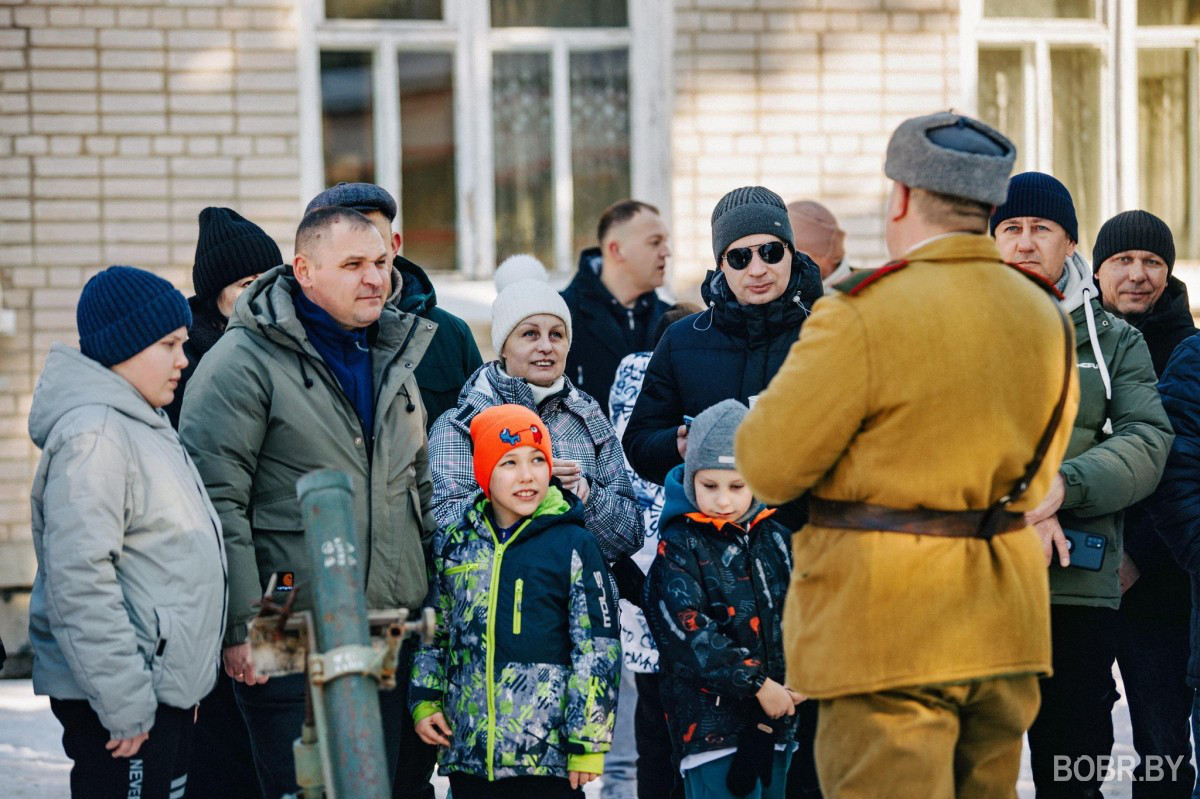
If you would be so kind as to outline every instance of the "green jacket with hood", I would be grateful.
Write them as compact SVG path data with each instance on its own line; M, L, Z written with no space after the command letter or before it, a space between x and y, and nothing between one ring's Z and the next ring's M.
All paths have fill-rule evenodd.
M374 441L365 440L356 410L307 336L295 312L292 295L300 289L286 264L264 274L238 298L227 331L201 362L188 386L181 414L180 435L195 460L224 527L230 579L226 646L244 642L248 623L272 573L292 572L298 589L297 610L312 607L308 561L295 482L313 469L331 468L347 472L353 480L358 551L365 565L368 608L419 607L427 591L425 547L435 528L430 509L432 494L427 455L426 416L413 374L433 336L435 325L385 303L379 320L369 331L375 403Z
M1104 559L1100 571L1059 566L1056 556L1050 568L1051 602L1055 604L1117 608L1121 599L1117 573L1121 558L1124 509L1151 494L1160 480L1174 436L1157 391L1155 372L1143 337L1135 328L1104 310L1088 264L1077 253L1067 260L1068 280L1060 305L1074 322L1080 389L1080 404L1061 471L1067 492L1057 517L1062 527L1101 535L1107 540Z

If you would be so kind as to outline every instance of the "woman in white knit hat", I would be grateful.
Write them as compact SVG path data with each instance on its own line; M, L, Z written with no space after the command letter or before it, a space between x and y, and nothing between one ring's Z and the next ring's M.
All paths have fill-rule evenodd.
M619 440L603 411L593 398L573 386L564 374L572 334L570 313L564 300L549 284L545 267L531 255L514 255L502 263L494 275L498 294L492 306L492 344L500 358L480 367L462 388L457 407L440 416L429 433L429 457L433 480L433 510L440 529L460 520L481 491L475 481L469 426L475 415L488 407L508 403L524 405L538 413L550 433L554 451L553 476L583 501L587 516L587 525L610 563L641 548L643 537L641 517L625 467Z

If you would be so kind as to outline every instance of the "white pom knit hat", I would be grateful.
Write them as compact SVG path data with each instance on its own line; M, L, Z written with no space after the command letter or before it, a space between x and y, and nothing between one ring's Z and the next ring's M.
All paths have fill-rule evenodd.
M566 328L568 345L572 338L572 326L570 312L563 298L550 286L546 269L536 257L528 254L512 255L501 263L494 274L494 282L498 293L492 305L492 345L498 355L509 335L525 319L536 314L550 314L562 320Z

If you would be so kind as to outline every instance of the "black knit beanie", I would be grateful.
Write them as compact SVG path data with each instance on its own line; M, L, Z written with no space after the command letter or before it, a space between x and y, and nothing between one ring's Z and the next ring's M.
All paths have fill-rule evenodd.
M997 225L1005 220L1020 217L1034 217L1053 221L1061 225L1073 243L1078 241L1078 226L1076 212L1071 194L1064 184L1050 175L1037 172L1025 172L1012 177L1009 182L1007 198L1004 204L996 208L990 220L990 232L994 236Z
M276 243L257 225L230 209L221 207L207 207L199 214L199 233L192 275L196 296L202 300L213 299L227 286L249 276L265 272L282 263L282 255Z
M127 266L111 266L94 276L84 285L76 310L81 353L107 367L125 361L180 327L191 328L192 318L188 303L181 293L168 281L147 271Z
M786 207L782 199L775 192L760 186L737 188L726 194L715 207L711 219L713 252L718 266L725 251L731 243L745 236L761 233L773 235L786 242L794 250L793 234Z
M1154 253L1165 261L1169 275L1173 270L1175 259L1175 248L1171 230L1165 222L1151 213L1139 209L1121 213L1106 221L1097 235L1092 254L1093 272L1097 274L1103 262L1115 254L1130 250L1141 250Z

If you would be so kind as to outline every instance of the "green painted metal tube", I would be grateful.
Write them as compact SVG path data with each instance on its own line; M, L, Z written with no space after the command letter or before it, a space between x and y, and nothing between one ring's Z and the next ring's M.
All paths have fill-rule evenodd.
M326 654L340 647L368 647L369 639L363 556L355 528L351 477L336 470L318 470L307 474L297 482L312 576L313 615L317 642L316 650L327 655L324 689L314 695L314 702L320 694L328 729L321 732L333 774L326 774L326 787L332 787L338 799L386 799L391 796L385 753L377 685L373 678L359 672L333 676L339 658Z

